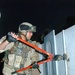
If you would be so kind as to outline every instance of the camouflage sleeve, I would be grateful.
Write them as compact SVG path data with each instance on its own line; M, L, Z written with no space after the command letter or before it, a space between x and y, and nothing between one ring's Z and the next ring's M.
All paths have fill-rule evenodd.
M3 51L9 50L13 47L14 43L9 43L11 44L8 44L4 50L0 50L0 53L5 52ZM6 38L6 36L3 36L0 40L0 45Z

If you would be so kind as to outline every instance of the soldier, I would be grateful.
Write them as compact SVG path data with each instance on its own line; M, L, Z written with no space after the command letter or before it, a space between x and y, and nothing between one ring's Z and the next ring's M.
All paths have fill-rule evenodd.
M5 52L5 55L3 59L4 62L3 75L12 75L11 72L15 71L24 67L26 67L32 63L32 62L37 61L38 61L38 56L39 56L37 52L35 52L35 50L30 47L26 45L21 42L17 41L16 38L19 37L22 39L34 44L39 45L35 42L37 41L32 41L30 40L33 35L33 32L36 32L36 27L32 25L33 24L26 22L24 22L20 24L19 27L18 34L16 35L15 33L11 32L10 32L5 36L1 38L0 43L0 53ZM19 72L21 73L12 74L15 75L36 75L34 74L39 75L39 74L36 70L32 69L31 69L30 70Z

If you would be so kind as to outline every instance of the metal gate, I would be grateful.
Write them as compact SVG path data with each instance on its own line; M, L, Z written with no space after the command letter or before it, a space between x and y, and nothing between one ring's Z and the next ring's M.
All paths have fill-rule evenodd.
M44 37L44 42L42 46L41 44L41 48L45 48L43 49L50 53L57 55L58 54L63 56L63 60L58 61L54 61L48 62L44 64L40 67L42 72L40 75L74 75L75 73L75 68L74 70L75 64L74 65L75 61L75 25L74 25L71 27L66 29L61 31L61 32L56 35L55 36L55 31L54 30L49 33L49 34ZM66 57L64 60L64 55L66 55Z

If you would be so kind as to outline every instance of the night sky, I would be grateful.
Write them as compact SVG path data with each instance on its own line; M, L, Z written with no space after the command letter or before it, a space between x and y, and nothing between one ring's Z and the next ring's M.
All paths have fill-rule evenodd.
M67 23L72 23L67 21L71 20L69 21L71 21L72 18L74 22L75 16L75 1L71 0L60 0L62 1L58 0L37 0L39 1L33 0L20 0L22 1L18 0L3 0L1 1L0 2L0 10L1 14L0 23L0 37L1 37L6 34L8 33L6 32L12 31L17 32L18 30L18 28L19 24L25 21L29 22L36 26L37 26L37 35L42 33L45 32L46 29L49 29L50 31L54 29L57 31L55 32L58 32L64 28L65 27L71 26Z
M71 0L4 0L0 1L0 10L1 14L0 23L0 38L5 35L9 32L12 31L17 32L18 30L18 28L19 24L26 21L27 22L29 22L36 26L37 26L37 33L34 35L37 37L37 41L39 41L42 34L42 33L46 33L46 34L50 31L54 29L55 29L56 33L58 33L62 30L71 26L74 24L75 24L75 1Z

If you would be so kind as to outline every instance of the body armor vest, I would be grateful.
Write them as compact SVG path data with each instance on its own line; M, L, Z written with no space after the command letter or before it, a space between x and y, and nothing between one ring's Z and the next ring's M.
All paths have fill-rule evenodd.
M25 62L26 62L28 57L28 53L32 48L20 42L18 42L15 44L14 45L11 49L11 50L6 51L4 60L7 60L5 62L10 66L14 67L15 69L19 69L24 67Z
M13 47L9 50L6 51L4 59L5 63L7 64L9 68L14 68L16 70L26 67L30 65L34 62L39 60L39 54L32 48L20 42L16 42L18 43L15 43ZM28 69L30 70L22 71L20 75L22 74L26 75L24 74L29 75L39 75L39 74L38 70L34 69ZM31 42L33 41L28 41L33 44L38 45L38 43L36 43L36 41Z

